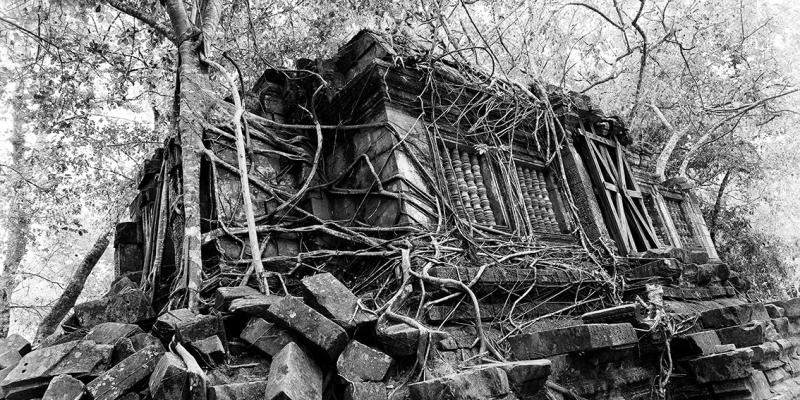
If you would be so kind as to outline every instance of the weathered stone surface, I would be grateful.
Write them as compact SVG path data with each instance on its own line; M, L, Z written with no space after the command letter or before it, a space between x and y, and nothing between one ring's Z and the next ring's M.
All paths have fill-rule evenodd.
M509 384L513 392L521 399L528 399L540 392L551 372L551 361L546 359L540 360L530 360L497 364L496 366L503 369L506 373Z
M137 352L119 363L89 383L86 388L94 400L114 400L140 382L147 378L153 371L163 351L155 346L150 346Z
M39 349L78 340L82 340L84 336L88 333L88 329L80 328L80 329L67 333L59 329L59 330L48 336L39 343L38 347Z
M753 346L761 344L769 340L777 340L779 337L770 323L765 321L758 321L742 325L719 329L717 331L721 344L733 344L738 348Z
M773 399L768 380L761 371L752 371L748 376L742 378L716 382L711 383L712 392L719 398L724 399Z
M676 259L670 258L665 258L663 259L655 260L637 267L625 272L625 276L629 278L638 279L657 277L676 279L680 276L682 271Z
M122 338L117 340L114 344L114 350L112 356L112 365L115 365L126 358L132 355L137 351L129 338Z
M303 278L302 283L307 293L306 299L312 307L347 330L352 330L362 325L376 321L378 317L362 310L358 305L358 298L343 284L330 273L322 273Z
M266 295L258 294L232 300L229 307L229 311L237 313L247 314L253 316L264 318L268 318L270 314L268 313L268 309L280 301L285 297L273 295Z
M146 321L156 317L147 296L142 290L129 288L123 290L119 293L111 298L105 310L105 321L118 322L133 324Z
M322 400L322 371L308 355L294 343L289 343L273 358L266 388L265 400Z
M587 324L606 323L625 323L638 324L643 322L647 317L647 308L638 303L627 304L586 313L581 316L582 321Z
M146 347L151 346L155 346L159 347L163 350L165 350L161 341L152 335L148 333L141 333L133 335L129 338L132 344L135 351L138 351Z
M315 310L295 298L285 297L267 311L272 321L283 327L288 329L308 341L328 356L330 360L335 360L347 344L348 337L344 329Z
M391 364L392 358L386 354L363 344L353 339L346 347L339 357L336 365L340 376L350 382L380 381L383 379Z
M273 357L286 345L295 341L287 331L258 317L252 317L240 335L241 339L269 355Z
M346 385L344 396L344 400L387 400L387 396L388 396L386 388L384 384L379 382L351 382Z
M792 318L796 317L800 317L800 297L787 300L776 301L769 303L781 308L784 310L784 316Z
M734 351L704 356L693 360L689 363L693 371L698 382L703 383L716 382L749 377L752 371L751 364L753 353L752 349L739 349Z
M69 375L59 375L51 380L41 400L80 400L85 392L85 385L79 380Z
M84 328L90 328L96 325L107 321L105 316L105 312L110 300L107 298L103 298L76 304L73 308L74 314L80 326Z
M173 400L188 399L188 375L186 366L182 359L173 353L168 352L163 354L156 364L149 378L148 385L153 400Z
M127 276L120 276L113 281L108 291L104 297L110 297L115 295L126 289L136 289L139 287Z
M754 320L768 320L769 316L763 304L759 303L749 303L745 304L713 309L702 312L699 319L703 327L707 329L716 329L745 324Z
M26 399L42 395L45 390L50 379L56 375L69 374L78 378L89 378L100 375L108 368L114 346L98 344L90 341L73 341L70 342L36 350L26 354L2 382L2 388L8 400Z
M267 380L262 381L257 381L227 384L223 385L216 385L209 388L209 395L208 400L258 400L263 399L267 385Z
M672 343L672 348L675 353L680 356L707 355L718 353L717 348L721 343L717 333L709 330L676 337Z
M224 362L227 355L225 348L219 337L215 335L209 337L191 342L190 346L199 354L201 359L208 365L213 365Z
M410 394L412 399L427 400L480 400L498 398L509 394L511 390L505 371L499 367L474 370L416 383L409 385Z
M187 309L178 309L167 312L158 317L154 324L153 329L163 338L169 338L175 335L177 339L183 343L191 343L198 340L202 340L215 335L219 337L221 341L225 340L224 326L219 315L207 315L197 314Z
M17 351L13 350L8 350L1 354L0 355L0 369L4 369L16 365L20 361L22 357Z
M31 350L31 346L28 341L18 334L12 334L7 337L3 339L0 339L0 353L4 353L8 351L13 351L17 353L21 356L25 355Z
M631 347L637 343L637 336L631 324L589 324L572 326L558 329L511 336L509 340L514 356L520 360L526 360L537 359L559 354L608 348L616 348Z
M214 308L218 310L228 310L232 301L241 298L251 296L259 296L261 293L257 290L248 286L234 286L230 287L220 287L216 289L214 296Z
M142 329L138 325L115 322L105 322L97 325L90 330L83 339L86 340L90 340L100 344L115 344L120 339L130 337L137 334L144 333Z

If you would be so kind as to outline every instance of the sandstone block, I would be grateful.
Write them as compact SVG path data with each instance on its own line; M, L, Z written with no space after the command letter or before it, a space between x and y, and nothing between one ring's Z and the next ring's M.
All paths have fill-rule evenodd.
M41 400L80 400L83 396L85 392L85 385L79 380L69 375L59 375L51 380Z
M133 354L90 382L86 388L94 400L115 400L137 384L150 376L159 360L163 351L157 347L153 346L141 350Z
M209 388L209 396L208 400L261 400L264 396L267 385L267 381L254 381L250 382L234 383L222 385L216 385Z
M721 353L700 357L690 361L690 365L695 375L698 382L703 383L718 382L746 378L752 374L751 361L753 353L752 349L741 349L730 352Z
M13 351L17 353L21 356L25 355L31 351L31 346L28 341L18 334L12 334L5 338L0 340L0 353L4 353L8 351Z
M109 298L102 298L73 305L73 309L75 317L80 327L86 328L90 328L96 325L107 321L105 317L105 311L110 301Z
M156 364L148 381L148 386L153 400L188 399L188 372L185 364L179 356L169 352L163 354Z
M330 360L335 360L347 344L348 338L347 333L338 325L310 307L293 297L285 297L267 311L272 321L285 328L295 333L315 346L317 350L324 352Z
M734 344L737 348L741 348L758 345L770 340L777 340L779 337L770 323L763 321L759 321L742 325L719 329L717 331L721 344Z
M190 343L191 348L195 350L206 365L215 365L224 362L227 356L226 349L218 336L214 335L204 339L196 340Z
M128 338L136 334L145 333L138 325L115 322L105 322L95 326L84 336L84 340L90 340L100 344L115 344L119 339Z
M748 304L738 305L708 310L701 313L699 320L705 329L716 329L745 324L754 320L768 320L769 316L763 304L759 303L750 303Z
M345 389L344 398L346 400L387 400L387 396L388 396L386 388L384 384L379 382L349 382Z
M800 317L800 297L787 300L776 301L769 303L775 306L782 308L784 311L784 316L792 318L796 317Z
M264 318L268 318L270 314L268 312L269 308L281 301L284 297L282 296L257 294L239 298L232 300L229 306L229 311Z
M521 399L526 399L531 398L541 391L551 371L551 361L546 359L540 360L530 360L504 363L497 365L505 371L512 391Z
M507 376L503 369L496 367L468 371L408 385L412 399L427 400L480 400L498 398L508 395L511 391Z
M49 381L53 377L64 374L68 374L77 378L88 379L99 375L108 369L114 346L98 344L90 341L73 341L32 351L24 356L0 384L8 400L27 399L43 395Z
M571 326L558 329L522 334L510 337L509 341L514 356L519 360L527 360L543 358L554 355L583 351L610 348L624 348L634 346L637 342L637 336L631 324L592 324Z
M322 372L313 360L298 346L294 343L289 343L273 358L267 383L265 400L322 400Z
M715 331L703 331L695 333L676 337L672 344L672 348L675 353L680 356L707 355L718 353L717 346L721 345L720 339Z
M295 341L287 331L258 317L252 317L248 322L246 326L240 335L241 339L265 353L273 357L286 345Z
M303 278L302 283L307 293L307 300L312 307L347 330L351 330L368 323L376 321L377 317L362 310L358 305L358 298L343 284L330 273L322 273Z
M233 300L250 296L259 296L261 293L257 290L248 286L235 286L231 287L220 287L215 291L214 298L214 308L218 310L228 310L230 305Z
M380 381L383 379L391 364L392 358L386 354L354 340L347 345L342 353L339 357L336 365L340 376L350 382Z
M155 317L155 313L146 294L142 290L129 288L123 290L115 296L111 297L105 310L104 319L106 321L134 324L146 321Z
M8 350L1 354L0 355L0 369L4 369L16 365L22 358L18 352L14 350Z

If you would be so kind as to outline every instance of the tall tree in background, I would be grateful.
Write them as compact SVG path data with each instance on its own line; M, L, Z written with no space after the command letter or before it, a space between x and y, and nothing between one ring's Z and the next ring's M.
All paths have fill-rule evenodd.
M12 149L11 156L11 164L5 167L12 172L8 181L11 192L10 205L5 224L7 235L4 255L3 270L0 276L0 337L7 337L10 324L10 315L11 297L17 285L17 272L27 249L30 227L29 202L27 198L25 176L28 172L26 164L25 121L27 116L20 98L13 102L13 128L11 140Z

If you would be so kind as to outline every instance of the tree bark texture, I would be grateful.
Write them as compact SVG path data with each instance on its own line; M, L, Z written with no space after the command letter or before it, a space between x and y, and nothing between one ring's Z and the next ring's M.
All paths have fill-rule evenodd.
M661 181L666 179L665 173L668 162L678 143L682 137L686 134L687 130L677 131L666 118L661 111L655 104L651 104L651 107L657 116L667 129L670 135L668 140L659 154L656 160L655 173Z
M37 329L36 338L36 343L53 333L75 303L82 291L88 277L99 260L105 251L109 244L109 234L105 233L98 237L93 246L76 269L64 291L50 311L44 318Z
M201 159L204 147L202 141L205 123L215 105L215 96L211 89L211 84L208 72L201 64L202 48L211 44L202 42L203 36L214 37L214 32L201 32L192 25L182 0L168 0L164 4L171 21L175 38L178 44L178 54L180 61L178 85L178 113L175 117L176 127L181 147L181 166L183 183L182 192L182 200L184 221L182 255L182 272L180 286L184 289L189 309L197 310L199 303L199 293L202 283L201 233L200 224L200 181ZM214 11L219 9L218 0L210 0L206 2L206 10L215 10L203 16L214 15ZM216 27L216 22L206 21L202 27Z
M12 294L17 284L16 278L19 267L27 249L30 226L30 219L28 205L25 196L25 183L23 175L25 171L25 152L26 148L23 125L23 119L18 108L23 105L15 105L12 138L12 169L9 180L12 193L10 209L6 223L7 235L3 271L0 275L0 337L7 337L10 325L10 308Z
M725 190L726 190L732 176L732 170L728 169L725 174L718 190L715 203L712 212L711 219L709 225L709 229L711 238L716 244L716 240L715 236L717 231L717 227L719 215L725 202L724 199Z

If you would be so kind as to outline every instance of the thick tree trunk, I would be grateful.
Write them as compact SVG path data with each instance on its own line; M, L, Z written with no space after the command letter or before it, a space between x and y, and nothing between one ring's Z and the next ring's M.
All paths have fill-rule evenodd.
M55 331L59 324L74 305L82 291L86 281L98 261L105 251L109 244L109 234L105 233L98 238L90 250L76 269L67 286L48 314L44 318L37 329L36 338L36 343L51 334Z
M732 176L732 170L730 169L726 171L717 193L716 199L710 220L709 227L709 231L711 239L716 243L716 239L715 237L717 230L717 226L719 215L724 205L724 194Z
M20 105L14 105L14 120L12 136L12 166L9 180L13 195L6 224L7 233L5 255L3 271L0 275L0 337L7 337L10 324L10 307L12 294L17 284L16 275L27 248L30 225L30 218L24 193L25 184L23 175L26 171L24 154L26 149L22 117L17 109Z
M202 42L204 36L213 37L214 32L201 32L191 24L182 0L166 0L165 5L171 21L174 35L178 44L178 52L180 60L178 88L179 96L178 102L179 110L175 120L181 147L183 191L182 198L184 222L181 267L182 271L180 287L184 289L189 308L195 310L199 307L199 293L202 283L202 270L200 216L200 175L201 159L204 147L202 142L205 119L212 114L216 98L212 91L208 71L201 66L202 48L210 45ZM219 0L207 0L205 8L203 28L212 30L216 27L216 23Z

